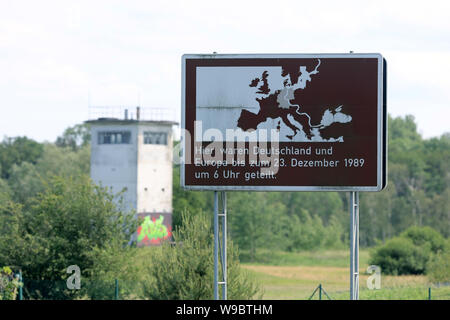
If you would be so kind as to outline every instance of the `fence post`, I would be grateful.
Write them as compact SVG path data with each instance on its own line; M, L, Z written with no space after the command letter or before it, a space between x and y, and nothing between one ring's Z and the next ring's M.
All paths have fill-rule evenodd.
M323 285L319 284L319 300L322 300L322 286Z
M118 300L119 298L119 288L118 279L115 279L115 300Z
M429 287L428 290L428 300L431 300L431 287Z
M19 281L21 284L19 287L19 300L23 300L23 282L22 273L23 272L19 271Z

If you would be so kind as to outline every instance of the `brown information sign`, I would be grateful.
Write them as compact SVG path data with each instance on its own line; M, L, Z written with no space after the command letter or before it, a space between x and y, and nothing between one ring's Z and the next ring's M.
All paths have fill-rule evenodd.
M386 113L385 82L386 68L385 61L380 54L310 54L255 55L184 55L182 59L182 140L181 185L187 189L210 190L309 191L380 191L386 186Z

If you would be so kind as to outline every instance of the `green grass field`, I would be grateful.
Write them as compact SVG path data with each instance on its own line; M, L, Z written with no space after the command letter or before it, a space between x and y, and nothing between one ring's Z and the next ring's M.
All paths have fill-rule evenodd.
M296 253L278 252L258 252L257 262L245 262L241 264L249 273L264 289L263 299L284 299L288 300L301 299L308 299L320 283L331 299L349 299L349 252L345 250L324 251ZM426 276L395 276L381 275L381 289L371 291L367 287L367 279L370 275L365 273L368 266L369 250L360 250L360 299L401 300L408 299L423 300L428 299L428 288L431 287L431 299L450 299L450 286L439 288L429 283ZM317 293L312 299L318 299ZM324 293L321 298L326 299Z

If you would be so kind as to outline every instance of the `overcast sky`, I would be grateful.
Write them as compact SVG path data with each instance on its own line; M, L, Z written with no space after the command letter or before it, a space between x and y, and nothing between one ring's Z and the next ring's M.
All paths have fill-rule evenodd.
M450 1L260 1L172 1L43 1L0 0L0 137L24 135L40 141L54 141L65 128L86 120L88 116L88 105L117 105L169 108L179 117L180 111L181 57L184 53L323 53L345 53L351 50L357 53L380 53L388 60L388 112L394 116L414 114L420 133L426 138L439 135L450 130Z

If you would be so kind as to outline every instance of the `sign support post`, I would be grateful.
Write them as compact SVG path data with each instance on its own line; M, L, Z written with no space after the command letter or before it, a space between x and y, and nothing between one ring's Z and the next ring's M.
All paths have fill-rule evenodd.
M219 214L219 192L214 190L214 300L219 300L219 285L222 285L222 300L227 300L227 217L226 194L225 192L220 192L221 196L222 204L222 213ZM219 282L219 255L222 268L222 274L221 279ZM219 235L219 225L221 222L222 236L221 242ZM219 217L221 217L220 221L219 223Z
M219 231L218 210L218 191L214 191L214 300L218 300L219 299L218 294L218 285L219 287L218 280L218 254L219 234L218 236Z
M359 192L350 192L350 253L350 300L359 300Z
M222 196L222 210L223 208L222 215L222 251L221 249L222 255L222 260L221 258L222 264L222 298L223 300L227 300L227 217L226 194L225 192L221 192Z

